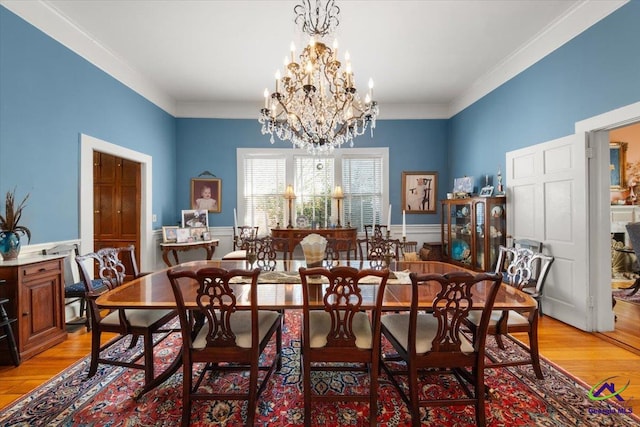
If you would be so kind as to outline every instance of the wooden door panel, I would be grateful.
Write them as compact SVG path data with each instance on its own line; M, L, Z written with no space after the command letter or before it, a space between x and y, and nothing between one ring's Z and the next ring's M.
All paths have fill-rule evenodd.
M94 250L106 247L120 247L133 244L136 248L137 259L139 259L141 198L141 167L140 163L99 152L94 169L94 230Z

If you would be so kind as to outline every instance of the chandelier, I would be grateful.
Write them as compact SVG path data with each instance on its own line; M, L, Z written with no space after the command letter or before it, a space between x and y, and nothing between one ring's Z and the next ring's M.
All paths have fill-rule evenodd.
M294 7L295 23L301 25L302 31L310 36L309 44L302 50L296 63L295 47L292 42L290 56L286 56L284 76L277 71L275 77L275 91L271 93L266 88L264 94L264 106L261 110L259 121L262 125L262 134L271 134L270 143L274 144L274 135L283 141L290 141L294 147L307 149L312 154L328 154L348 141L353 148L353 138L363 134L369 126L372 136L379 110L377 102L373 100L373 81L369 79L369 89L363 102L357 92L348 52L345 52L345 64L344 71L338 57L338 45L335 39L331 48L319 39L330 34L339 25L338 16L340 10L333 0L316 0L313 8L311 4L311 0L306 0Z

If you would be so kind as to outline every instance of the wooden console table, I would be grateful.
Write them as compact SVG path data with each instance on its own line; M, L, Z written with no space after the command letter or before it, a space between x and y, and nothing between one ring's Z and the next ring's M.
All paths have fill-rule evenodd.
M288 239L289 253L289 257L292 257L296 246L309 234L318 234L326 238L352 239L352 250L356 250L357 246L357 228L333 228L311 229L289 228L272 228L271 233L272 237Z
M165 263L170 268L172 265L169 259L169 253L172 253L176 264L179 264L179 261L177 252L182 251L188 251L202 248L206 250L206 259L211 260L215 250L215 248L219 243L218 238L213 240L182 243L161 243L160 245L162 249L162 257Z

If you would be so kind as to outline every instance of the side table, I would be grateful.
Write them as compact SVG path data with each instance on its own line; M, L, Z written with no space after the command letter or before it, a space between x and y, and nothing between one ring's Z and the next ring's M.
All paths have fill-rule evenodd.
M188 251L202 248L206 250L206 259L211 260L215 250L219 243L218 238L213 240L182 243L161 243L160 245L162 249L162 257L165 263L170 268L172 265L169 259L169 253L172 253L176 264L179 264L179 261L177 252L182 251Z

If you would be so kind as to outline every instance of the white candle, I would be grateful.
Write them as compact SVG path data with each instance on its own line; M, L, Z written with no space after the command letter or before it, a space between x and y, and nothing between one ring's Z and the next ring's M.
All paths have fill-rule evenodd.
M403 210L402 227L402 237L406 237L406 229L405 214L405 210Z
M235 226L234 234L238 228L237 214L236 209L235 207L234 210L234 228Z
M391 212L392 205L390 203L388 211L387 226L387 230L390 230Z
M325 228L328 228L328 197L325 197Z
M364 208L363 201L361 198L361 213L360 224L363 228L364 230L364 223L363 216Z

